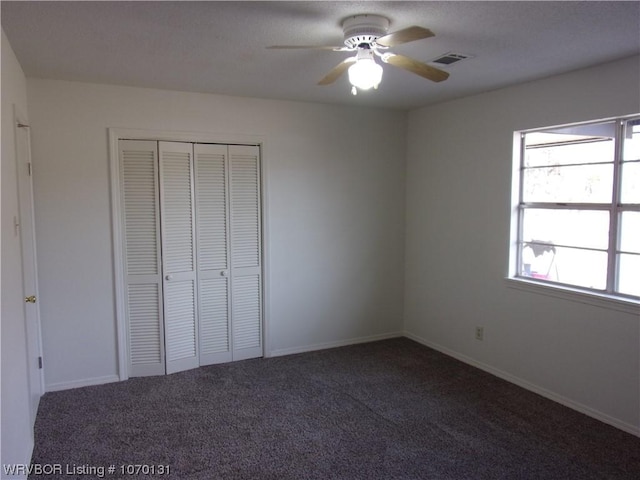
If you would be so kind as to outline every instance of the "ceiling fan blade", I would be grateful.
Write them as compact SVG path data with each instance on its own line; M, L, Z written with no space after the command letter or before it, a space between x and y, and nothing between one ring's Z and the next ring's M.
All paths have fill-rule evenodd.
M341 49L346 48L343 46L330 46L308 45L275 45L273 46L267 46L266 49L305 49L326 50L341 51Z
M337 65L323 78L318 82L318 85L328 85L336 81L348 68L352 64L356 61L356 57L349 57Z
M377 44L384 47L391 47L417 40L433 37L435 34L428 29L417 26L413 26L397 31L378 38L374 41Z
M449 77L449 73L406 56L394 54L386 54L382 57L385 62L400 68L404 69L435 82L440 82L445 80Z

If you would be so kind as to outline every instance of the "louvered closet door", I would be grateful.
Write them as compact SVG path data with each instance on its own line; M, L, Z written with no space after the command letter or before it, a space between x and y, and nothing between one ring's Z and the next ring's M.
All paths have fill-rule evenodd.
M262 292L261 215L260 168L259 147L229 145L230 173L231 271L231 290L232 294L231 311L233 361L263 356L262 339Z
M160 192L162 235L162 253L164 300L164 313L166 360L166 372L171 373L199 366L196 274L196 249L194 220L193 165L192 144L173 142L159 142L160 170Z
M131 376L159 375L165 373L163 315L162 298L162 272L160 260L160 223L159 208L157 142L147 141L132 141L120 140L119 145L121 201L123 241L122 241L126 280L125 290L126 300L126 317L128 328L129 371Z
M232 361L230 312L229 303L230 292L229 275L229 215L228 192L228 150L226 145L194 144L196 182L196 224L198 251L198 268L200 337L200 366Z

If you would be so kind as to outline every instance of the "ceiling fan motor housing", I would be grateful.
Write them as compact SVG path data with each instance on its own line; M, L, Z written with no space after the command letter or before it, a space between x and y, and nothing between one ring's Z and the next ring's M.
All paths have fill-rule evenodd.
M345 19L342 24L344 35L344 43L347 47L354 48L362 44L371 44L379 37L386 35L389 25L389 19L378 15L357 15Z

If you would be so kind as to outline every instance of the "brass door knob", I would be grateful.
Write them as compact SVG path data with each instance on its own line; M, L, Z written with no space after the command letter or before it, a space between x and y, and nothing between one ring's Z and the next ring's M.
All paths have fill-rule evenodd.
M25 302L28 303L36 303L36 299L35 295L33 295L25 297Z

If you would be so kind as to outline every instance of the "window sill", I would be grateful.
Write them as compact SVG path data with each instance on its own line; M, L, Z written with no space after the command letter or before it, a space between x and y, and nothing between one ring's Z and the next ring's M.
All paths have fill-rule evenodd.
M562 286L550 285L526 279L516 278L505 278L505 283L507 287L542 295L550 296L576 302L619 311L631 314L640 315L640 301L610 295L587 292Z

